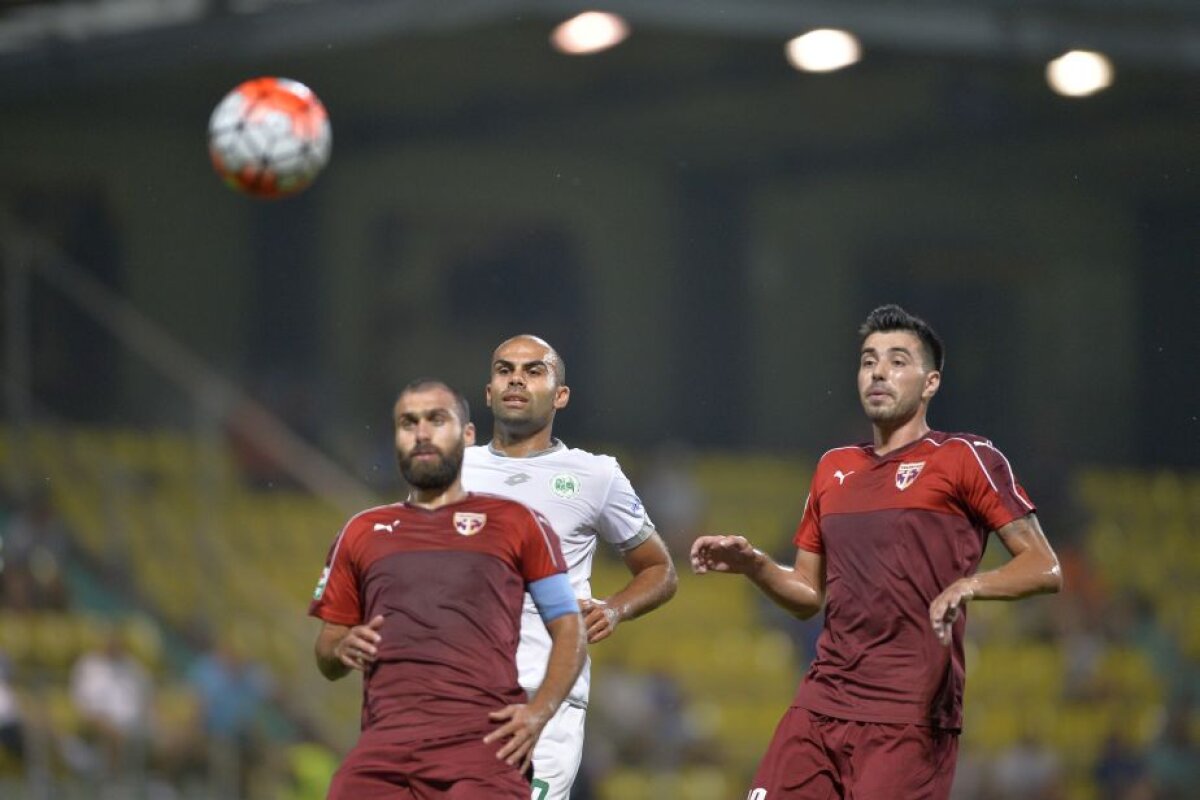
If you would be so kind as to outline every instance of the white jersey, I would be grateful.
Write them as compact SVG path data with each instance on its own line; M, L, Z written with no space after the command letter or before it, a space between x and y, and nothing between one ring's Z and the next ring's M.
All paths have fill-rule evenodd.
M640 545L655 531L637 494L614 458L568 447L556 440L553 447L529 457L511 458L485 445L466 448L462 471L464 489L498 495L524 503L547 518L560 539L572 586L577 598L591 597L590 576L598 537L624 552ZM530 597L526 593L517 658L520 684L528 691L535 691L544 677L552 641ZM586 706L590 681L590 657L566 700L574 705Z

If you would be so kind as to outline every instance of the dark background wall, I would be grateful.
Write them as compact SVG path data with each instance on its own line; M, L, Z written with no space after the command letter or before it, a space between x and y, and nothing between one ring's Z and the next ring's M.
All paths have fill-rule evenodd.
M1196 214L1200 188L1196 71L1176 65L1120 63L1115 87L1093 98L1067 101L1045 88L1041 62L1020 54L920 53L882 43L853 68L831 75L802 75L786 66L778 38L649 24L612 52L573 60L546 46L551 19L520 14L432 30L404 29L221 54L212 32L189 50L62 61L23 82L4 72L0 196L10 230L36 231L353 468L364 472L395 388L417 374L441 375L481 400L488 354L498 340L523 330L544 334L566 355L575 395L560 432L578 442L647 447L672 439L721 448L819 451L867 435L853 393L855 326L874 305L895 300L930 319L949 343L946 383L932 414L935 426L989 434L1039 481L1086 462L1197 465ZM210 109L233 84L255 74L282 74L307 82L329 106L334 130L333 161L314 187L297 198L266 204L230 193L210 171L203 138ZM33 295L36 405L42 412L72 418L186 423L193 414L138 362L47 288Z

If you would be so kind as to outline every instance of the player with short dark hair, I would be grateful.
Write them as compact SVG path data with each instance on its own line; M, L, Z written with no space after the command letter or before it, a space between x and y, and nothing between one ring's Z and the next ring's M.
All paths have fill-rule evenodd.
M826 609L816 655L753 778L749 800L944 800L951 790L961 727L965 667L963 645L967 602L974 600L1012 599L1061 590L1061 566L1040 527L1033 506L1002 453L980 436L932 431L927 422L927 407L941 384L942 342L925 322L894 305L875 309L862 326L858 378L860 400L873 429L873 442L832 449L820 458L794 541L798 548L793 568L781 566L740 536L703 536L693 544L691 558L695 572L742 573L779 606L804 619ZM998 569L976 573L990 532L994 532L1013 557Z
M314 649L321 674L334 681L356 670L364 674L362 734L331 782L331 800L370 800L386 798L477 800L528 800L533 746L577 678L586 654L582 619L556 533L539 513L506 498L465 492L459 479L464 449L475 441L464 397L440 381L422 378L403 389L394 405L395 443L401 473L411 488L407 501L368 509L352 517L332 545L309 612L324 621ZM524 597L528 590L552 640L545 678L529 700L518 682L515 659Z
M907 331L915 335L921 343L925 362L928 370L941 372L944 366L944 345L937 333L922 319L907 312L898 305L888 304L874 309L858 329L859 335L863 341L873 333Z

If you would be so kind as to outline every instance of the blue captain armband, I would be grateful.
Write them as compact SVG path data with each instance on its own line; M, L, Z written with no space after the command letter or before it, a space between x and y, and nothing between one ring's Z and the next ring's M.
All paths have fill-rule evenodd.
M579 612L579 603L575 596L568 577L566 573L558 573L528 584L527 588L534 601L543 622L547 623L563 615Z

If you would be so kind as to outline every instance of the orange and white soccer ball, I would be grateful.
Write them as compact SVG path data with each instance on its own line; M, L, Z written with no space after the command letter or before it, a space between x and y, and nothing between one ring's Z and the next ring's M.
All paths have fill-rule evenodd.
M211 115L208 131L209 150L212 162L219 175L233 188L257 197L276 198L296 193L310 185L328 161L333 140L327 111L313 91L300 82L280 77L261 77L241 83L220 101Z

